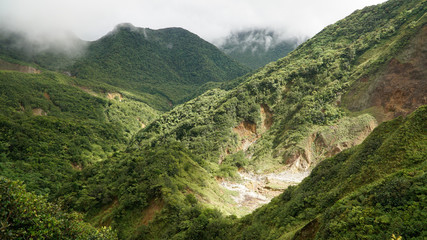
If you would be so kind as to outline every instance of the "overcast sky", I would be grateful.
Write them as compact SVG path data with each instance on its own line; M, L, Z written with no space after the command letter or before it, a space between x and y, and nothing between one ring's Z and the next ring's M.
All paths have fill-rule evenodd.
M119 23L128 22L138 27L145 27L156 29L170 27L182 27L209 41L223 37L233 30L260 27L269 27L293 35L305 35L312 36L326 26L365 6L377 4L386 0L120 0L116 1L108 0L0 0L0 26L21 30L35 34L42 32L54 33L58 30L70 30L83 40L96 40L110 31Z

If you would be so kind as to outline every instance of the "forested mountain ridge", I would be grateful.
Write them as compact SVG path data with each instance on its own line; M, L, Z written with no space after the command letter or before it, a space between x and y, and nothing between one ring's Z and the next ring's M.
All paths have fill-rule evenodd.
M62 184L67 181L73 172L109 157L115 152L126 148L127 143L136 132L150 123L160 112L154 108L165 110L171 107L163 94L157 94L162 90L157 89L155 94L149 93L153 87L167 86L177 97L183 99L200 93L195 85L209 88L205 82L227 80L227 74L239 76L241 68L212 45L183 29L175 28L160 30L139 29L123 23L107 36L95 42L85 42L73 36L65 36L57 42L31 39L23 33L1 30L0 39L0 128L1 170L3 176L23 180L30 191L35 191L40 194L49 194L52 199ZM97 55L96 61L107 62L108 67L95 65L101 69L92 69L90 76L83 79L78 76L71 76L83 65L86 70L91 67L82 63ZM147 82L142 89L136 90L132 84L138 85L138 74L142 74ZM129 72L123 59L133 59L134 72ZM172 76L166 76L164 68L169 69L173 66L181 71L174 69ZM108 81L105 71L117 73L111 75L116 81ZM177 80L185 82L179 86L172 86ZM153 42L144 40L148 33ZM151 57L160 61L147 61ZM185 65L185 72L178 65ZM179 54L187 55L182 58ZM102 53L107 56L98 56ZM120 60L122 65L117 65Z
M175 105L190 99L195 96L197 88L212 81L218 83L228 81L241 76L249 70L227 57L214 46L186 30L179 28L171 28L156 30L145 28L137 28L129 24L120 24L114 30L102 38L89 44L85 56L77 61L72 68L72 74L78 78L97 80L116 86L130 90L159 96L166 100L162 103L147 103L156 108L169 109L168 104Z
M228 57L213 45L207 42L196 35L182 28L170 28L155 30L144 28L138 28L130 24L119 24L109 33L96 41L86 42L69 33L57 34L63 36L53 40L34 39L23 33L0 29L0 56L5 63L0 67L10 63L14 64L29 65L36 68L42 68L56 71L60 71L77 78L87 80L87 88L95 88L100 85L108 85L137 95L147 104L153 108L162 111L169 110L173 106L195 97L203 91L217 86L221 83L232 80L249 72L249 68L245 67Z
M213 90L196 99L177 107L154 122L135 137L134 145L159 144L169 138L178 140L210 161L217 163L226 157L244 150L256 169L275 168L279 162L302 170L307 169L323 156L330 156L344 149L361 142L379 122L413 111L416 107L427 103L425 98L421 97L425 92L425 45L423 39L426 30L425 1L390 1L381 5L369 7L357 11L348 17L328 27L300 46L286 57L259 70L231 91ZM371 92L385 90L387 85L388 93L377 96L390 99L388 107L379 101L367 101L366 90ZM400 77L412 74L409 88L403 84L398 84ZM393 65L406 65L409 71L401 71ZM239 125L246 129L248 134L238 134ZM390 98L393 94L407 96L400 98ZM365 94L360 99L354 98L356 94ZM355 106L356 102L365 101L364 105ZM353 126L350 132L348 126Z

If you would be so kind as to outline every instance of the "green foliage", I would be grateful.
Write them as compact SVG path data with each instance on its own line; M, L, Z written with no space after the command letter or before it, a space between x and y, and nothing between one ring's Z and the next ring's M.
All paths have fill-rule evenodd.
M229 194L219 187L212 175L235 178L237 168L256 163L262 165L265 159L275 158L277 164L284 160L284 149L298 149L309 134L341 122L348 111L338 106L339 100L361 76L378 72L425 24L425 1L405 1L391 0L384 4L357 11L347 18L328 27L284 58L249 75L226 83L222 82L243 74L245 70L193 35L180 29L151 30L122 26L100 40L90 44L87 54L73 66L74 78L48 71L38 74L26 74L0 70L0 174L9 178L24 180L29 190L44 194L51 200L58 200L66 209L84 212L86 220L98 226L110 226L118 230L119 237L125 239L268 239L289 238L309 230L319 238L330 235L330 229L336 230L336 237L343 236L361 238L398 236L420 238L425 237L425 176L427 107L422 107L406 119L401 118L382 125L361 145L320 163L300 186L289 188L269 204L237 221L205 206L223 207ZM42 207L35 207L43 217L40 222L31 222L40 215L16 212L16 219L34 227L34 238L48 234L61 239L61 224L51 204L43 200ZM202 90L217 87L161 116L150 124L157 114L148 104L162 110L189 99ZM4 198L12 187L2 188L1 200L9 201L0 206L2 221L9 225L7 216L15 203ZM19 209L38 197L33 194L20 193L12 198L17 200ZM240 150L247 134L256 136L257 147L244 152ZM267 108L273 113L272 126L266 127ZM68 221L77 221L84 228L91 228L77 218L67 217ZM12 234L26 234L25 229L17 226ZM115 93L124 98L106 99L107 93ZM140 129L141 122L148 125L133 138L133 134ZM255 153L251 159L246 158L246 153ZM347 120L362 122L364 118ZM130 138L130 146L123 151Z
M285 149L297 149L308 135L320 126L332 126L345 116L348 111L339 106L340 99L363 75L375 73L401 49L407 41L417 33L426 20L423 16L425 7L422 1L390 1L384 4L357 11L347 18L328 27L311 39L307 41L287 56L258 70L244 80L238 81L239 85L226 92L219 90L210 91L194 100L177 107L157 120L151 125L136 135L133 146L149 144L154 145L161 144L166 139L175 139L180 141L197 154L212 162L217 162L227 149L233 154L239 147L239 141L231 130L243 121L257 124L257 131L261 130L260 104L268 105L273 113L274 123L269 131L261 138L254 151L253 162L261 162L265 159L273 159L276 164L286 161L287 154L282 154ZM406 23L416 21L416 25L411 27ZM380 39L375 40L377 34Z
M240 76L247 72L246 68L241 66L227 57L212 45L204 41L197 36L183 29L175 28L156 30L137 28L129 24L118 25L115 30L89 46L86 55L73 66L73 74L80 78L91 79L109 83L109 84L130 90L134 92L145 93L162 98L163 102L159 103L147 102L150 106L160 110L170 109L169 104L179 104L191 98L196 92L197 88L208 82L224 82Z
M127 142L133 134L141 128L141 122L148 124L158 113L131 95L125 95L122 101L105 99L104 94L88 93L73 84L75 80L61 74L46 71L40 74L29 74L10 71L0 71L0 174L11 179L18 179L25 182L29 190L48 195L51 200L65 182L69 181L73 171L78 170L97 161L105 159L117 151L124 149Z
M402 236L406 239L422 239L427 237L427 224L426 220L427 204L426 196L427 190L425 184L427 180L426 175L426 164L420 168L410 169L400 171L390 176L379 182L362 189L338 202L324 214L324 225L319 231L319 238L350 238L367 239L388 238L396 233Z
M423 106L405 119L400 118L381 124L374 131L362 144L321 162L303 182L297 187L288 188L284 193L250 215L243 218L232 228L236 239L247 239L249 234L257 234L256 239L276 239L296 229L301 229L308 223L319 219L319 227L312 230L317 239L334 238L350 238L366 239L387 238L394 234L398 234L405 238L417 238L421 239L427 235L425 215L427 204L426 199L427 189L425 185L426 178L427 140L427 106Z
M152 207L153 202L165 202L164 210L162 210L162 220L157 223L158 227L178 226L180 221L198 221L196 217L187 212L186 208L202 210L194 196L186 191L194 191L199 194L197 186L206 185L207 173L198 165L201 161L187 150L181 144L170 142L167 147L144 148L135 151L118 153L109 159L85 168L74 176L76 180L63 186L60 193L62 200L67 207L81 211L89 211L88 218L93 219L103 212L102 208L112 204L113 208L105 220L101 220L100 225L105 221L112 221L111 225L117 229L120 237L124 239L128 239L136 235L152 234L157 235L165 234L165 232L142 230L139 223L144 216L138 215L128 218L134 212L141 212L145 209ZM173 211L168 214L163 214L163 211ZM174 222L169 226L168 221ZM220 215L217 211L214 216ZM194 229L190 231L201 231ZM171 231L180 231L176 229Z
M0 176L0 238L3 239L117 239L116 234L109 228L105 228L97 229L82 221L81 217L76 213L66 213L60 210L58 206L47 202L45 198L36 195L26 191L22 183L11 181Z

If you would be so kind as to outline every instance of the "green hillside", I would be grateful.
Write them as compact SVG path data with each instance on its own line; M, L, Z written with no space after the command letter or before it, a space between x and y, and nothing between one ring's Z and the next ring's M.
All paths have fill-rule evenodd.
M148 102L149 105L162 110L183 102L193 97L199 87L209 82L225 82L245 74L248 70L226 56L215 47L197 36L183 29L173 28L154 30L143 28L137 28L129 24L123 24L116 27L116 29L97 41L90 43L84 58L80 59L73 67L72 74L80 78L100 81L136 92L149 94L162 97L162 102Z
M206 177L203 160L193 154L177 143L169 143L167 147L150 147L118 155L93 167L84 170L78 181L64 188L65 199L72 200L71 195L77 203L72 205L75 210L89 210L87 217L97 226L109 225L118 230L119 237L125 239L307 239L354 238L367 239L390 238L394 235L401 236L405 239L421 239L426 237L426 186L427 120L427 107L423 106L406 118L401 117L382 124L360 145L347 150L320 163L300 185L286 189L282 194L251 214L239 219L232 215L225 217L218 209L207 208L203 200L219 193L224 195L224 191L215 186L215 182ZM227 199L220 199L224 202L217 204L227 204ZM75 189L83 189L75 195Z
M81 228L81 238L102 238L141 239L380 239L388 238L421 239L426 237L426 197L427 109L426 105L427 13L427 0L390 0L382 4L365 8L328 27L283 58L244 76L246 70L193 34L178 28L153 30L120 25L110 34L89 44L85 55L71 61L68 68L55 68L51 59L43 63L16 55L16 51L0 53L0 201L0 239L28 238L73 238ZM297 180L281 186L273 179L283 173L306 176L311 172L298 186ZM259 202L267 204L254 211ZM158 112L179 104L168 112ZM265 181L263 186L253 180Z
M95 239L117 239L117 234L109 228L103 228L97 229L89 224L82 221L81 215L74 213L68 213L61 210L57 205L47 202L45 198L32 193L27 192L21 182L16 182L0 177L0 206L1 222L0 235L1 239Z
M129 94L119 94L112 88L104 88L104 92L92 92L80 86L81 82L65 75L47 71L40 73L24 73L13 71L0 71L0 171L2 176L24 181L28 189L38 193L49 194L52 199L64 182L69 181L72 173L97 161L103 160L117 151L125 149L127 143L134 133L140 129L142 124L148 124L159 113Z
M426 186L427 154L427 107L420 108L406 118L398 118L392 121L380 124L361 145L350 149L320 163L302 183L296 187L289 188L272 202L240 220L232 228L232 232L229 239L391 239L392 235L401 236L405 239L422 239L427 237L427 224L426 217L427 203L426 198L427 190Z
M134 147L146 145L160 145L167 139L176 139L215 166L229 155L236 154L243 149L246 156L251 156L250 167L255 170L268 171L284 165L301 170L308 169L326 156L330 156L344 149L360 143L379 122L412 112L416 107L427 103L423 95L426 91L425 81L425 41L423 41L426 31L425 1L390 1L384 4L359 10L343 20L329 26L284 58L261 69L244 80L242 84L229 91L214 89L195 99L177 107L154 122L136 136L133 142ZM358 101L366 101L363 106L353 107ZM404 84L398 82L403 77L411 79ZM372 95L364 93L368 88ZM378 98L369 100L375 94Z
M305 171L311 169L324 159L360 143L381 122L401 115L405 115L426 103L424 99L416 97L426 92L422 73L424 69L418 61L425 61L425 51L416 51L425 48L423 37L426 31L425 1L390 1L386 3L357 11L345 19L326 28L286 57L259 70L245 79L242 84L230 90L214 89L166 113L136 135L128 151L133 156L142 148L149 146L155 150L165 148L173 142L179 142L182 147L188 148L195 158L204 159L198 164L207 171L202 177L206 183L216 179L239 182L238 168L261 173L285 168L297 171ZM205 189L196 186L180 187L174 175L167 174L172 181L166 181L161 189L171 189L160 195L164 202L161 208L152 206L159 212L151 225L136 227L134 234L151 238L162 238L167 239L176 234L176 239L214 239L217 233L227 235L227 229L221 229L233 221L233 217L225 218L207 209L191 206L181 198L172 196L193 195L203 206L219 208L224 212L241 215L248 211L233 202L234 193L220 187L220 191L209 192ZM364 106L351 107L353 94L362 93L365 88L376 90L392 79L399 79L406 72L395 69L398 64L407 66L412 73L410 82L412 90L398 84L387 86L392 93L399 92L405 97L386 106L380 102L367 100ZM242 239L256 239L268 235L276 237L284 234L289 230L273 229L276 235L256 230L250 226L242 232ZM114 225L139 226L137 216L124 214L119 217L110 216L103 219L108 223L112 217ZM94 207L96 214L89 217L94 220L104 216L99 205ZM122 208L119 200L117 204L103 205L118 209ZM211 188L215 185L201 183ZM137 204L129 209L139 209ZM219 196L223 197L222 202L218 202ZM183 226L177 223L184 220ZM145 209L151 209L149 204ZM132 237L126 234L122 237Z

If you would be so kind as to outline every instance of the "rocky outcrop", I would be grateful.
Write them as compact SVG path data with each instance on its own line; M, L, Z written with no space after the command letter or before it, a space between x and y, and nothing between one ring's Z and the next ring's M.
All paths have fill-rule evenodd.
M39 108L36 108L32 109L32 114L35 116L46 116L47 114L43 109Z
M264 131L269 130L273 123L273 113L270 109L268 105L264 104L261 104L260 107L261 119L263 124L262 125L262 130Z
M290 169L300 171L305 171L315 165L321 160L327 157L331 157L344 150L359 144L369 135L378 124L374 117L366 114L352 118L345 118L339 121L337 124L320 128L308 135L308 137L299 144L296 149L290 149L284 152L283 159Z
M233 127L233 132L237 134L238 135L241 142L239 147L238 147L236 151L242 150L245 151L261 136L257 134L257 127L255 123L253 123L246 121L242 121L239 125L234 128Z
M270 109L268 105L264 104L260 104L260 111L261 123L259 127L257 124L246 121L242 121L237 127L233 128L233 132L237 134L241 142L239 146L236 150L237 151L241 150L245 151L254 143L260 138L263 133L270 129L273 123L273 113Z
M107 93L107 98L111 100L114 99L118 99L116 100L122 101L123 97L122 94L118 93Z
M357 82L353 86L349 93L344 96L344 105L349 109L353 111L360 111L371 107L379 122L390 120L398 116L405 116L413 111L418 107L427 104L427 45L424 43L427 38L427 26L424 26L422 30L408 43L403 51L397 56L391 59L383 69L377 74L362 78Z

